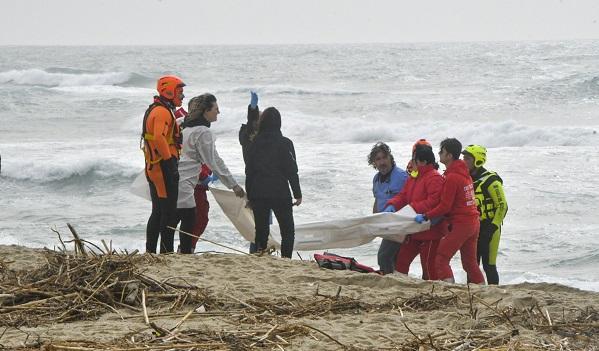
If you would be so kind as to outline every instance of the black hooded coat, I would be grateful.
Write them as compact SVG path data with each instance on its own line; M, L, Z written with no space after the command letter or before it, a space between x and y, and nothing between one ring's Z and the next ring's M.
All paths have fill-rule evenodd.
M246 164L246 189L249 200L264 199L291 199L290 185L293 192L293 197L297 199L302 197L294 147L292 141L281 134L281 119L279 113L265 115L259 126L259 131L248 150Z

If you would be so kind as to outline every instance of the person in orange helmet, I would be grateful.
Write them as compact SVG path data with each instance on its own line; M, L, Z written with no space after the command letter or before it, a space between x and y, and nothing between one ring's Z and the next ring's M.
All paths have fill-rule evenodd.
M186 85L178 76L167 75L159 78L157 82L157 90L159 95L154 96L154 101L145 112L142 128L142 146L145 156L145 173L149 184L152 203L152 211L147 224L146 237L146 252L155 253L158 240L160 236L160 253L173 252L174 231L167 229L167 225L172 221L176 215L179 176L178 169L178 161L181 145L181 135L180 130L175 120L175 109L181 106L184 97L182 88Z
M437 171L438 167L432 147L424 143L415 143L413 149L412 158L413 170L401 192L389 200L385 206L384 212L394 212L408 205L418 213L437 207L444 182L444 177ZM412 262L419 254L422 267L422 278L426 280L436 280L435 264L437 247L443 234L442 227L438 220L434 220L430 229L409 235L401 245L395 261L395 270L407 275Z
M410 159L406 167L406 171L411 177L416 178L418 175L418 168L414 165L413 164L413 159ZM421 138L414 143L412 147L412 157L418 145L422 145L433 148L432 147L432 145L426 139L422 138Z

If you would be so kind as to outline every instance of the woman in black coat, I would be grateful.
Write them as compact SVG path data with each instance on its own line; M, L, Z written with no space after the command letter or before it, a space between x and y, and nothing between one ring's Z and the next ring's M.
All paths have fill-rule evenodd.
M246 163L246 185L247 195L253 210L256 231L255 242L258 250L266 250L269 232L269 212L273 211L279 223L282 238L281 247L281 256L291 258L293 248L295 232L292 206L301 204L302 198L294 147L292 141L281 134L281 116L278 110L272 106L263 111L260 117L258 132L248 151ZM296 202L292 202L290 186Z

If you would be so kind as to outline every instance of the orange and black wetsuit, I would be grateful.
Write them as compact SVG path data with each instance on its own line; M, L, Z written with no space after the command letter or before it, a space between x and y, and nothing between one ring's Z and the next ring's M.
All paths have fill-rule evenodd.
M176 214L179 176L177 167L181 140L179 127L175 121L173 111L174 107L171 102L161 97L155 97L154 102L147 110L144 117L142 137L146 168L145 172L149 184L152 201L152 212L147 224L146 239L146 252L156 253L156 244L160 235L160 253L173 252L173 240L174 234L173 230L167 229L167 225L171 225L176 219Z

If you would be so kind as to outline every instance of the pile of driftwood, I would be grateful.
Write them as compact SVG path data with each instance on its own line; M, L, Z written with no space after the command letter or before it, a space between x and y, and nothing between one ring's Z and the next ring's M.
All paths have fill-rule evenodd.
M137 252L118 254L113 250L96 247L92 250L86 248L84 242L77 238L74 252L67 251L63 244L63 249L59 251L44 250L46 264L33 270L15 272L4 269L0 283L0 287L3 292L0 308L0 326L11 327L36 326L41 324L58 323L80 320L94 319L107 312L120 314L119 309L126 309L139 312L141 291L145 290L155 297L157 303L173 303L175 307L179 307L186 301L203 301L204 297L200 289L189 290L168 282L158 282L143 274L138 268L148 263L155 263L159 258L149 255L138 255Z
M332 342L342 350L364 350L354 345L345 345L339 338L311 325L306 320L342 315L359 315L363 313L396 314L402 322L396 327L404 328L406 337L401 340L393 340L381 334L379 350L468 350L472 349L503 350L511 349L546 350L589 349L598 345L599 325L599 311L593 308L563 310L559 315L536 304L522 308L501 304L501 300L489 302L467 289L443 287L411 296L370 303L343 295L341 286L334 295L321 294L317 285L313 298L269 298L244 300L231 294L211 292L194 285L168 280L158 281L143 273L145 265L165 262L158 256L124 252L118 253L105 243L102 248L80 239L73 228L75 251L67 251L64 242L58 251L44 250L46 264L30 271L11 271L7 260L0 260L0 350L2 350L2 335L9 329L96 319L107 313L113 313L124 319L143 319L146 328L110 342L41 340L33 337L19 350L110 350L114 351L173 350L284 350L293 346L295 341L309 339ZM425 333L415 328L410 316L422 316L435 311L450 311L465 327ZM186 321L206 317L221 317L234 327L212 330L187 327ZM155 321L167 317L178 321L167 326ZM536 337L520 337L526 334Z

